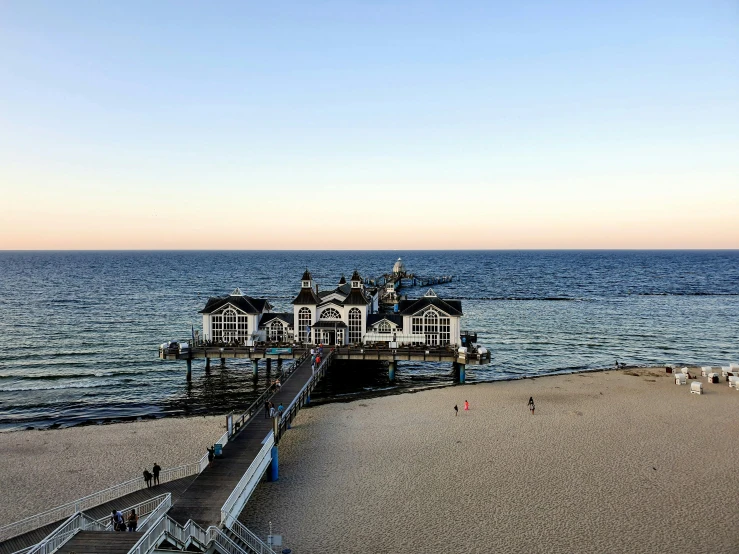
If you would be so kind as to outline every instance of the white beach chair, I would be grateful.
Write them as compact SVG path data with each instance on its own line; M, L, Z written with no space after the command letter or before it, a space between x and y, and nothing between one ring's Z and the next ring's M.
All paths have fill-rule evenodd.
M707 377L712 370L712 367L708 366L703 366L701 369L701 376L703 377Z
M683 374L688 375L689 371L688 367L683 367L682 370L681 370Z
M728 379L730 389L731 388L736 388L739 383L739 377L737 376L730 376Z
M731 362L729 367L731 372L739 372L739 364L732 363Z
M687 374L681 373L677 373L679 374L675 374L675 384L680 385L688 384L687 383Z
M709 382L713 382L713 378L716 377L718 377L720 375L716 372L712 372L707 375L707 377Z
M722 366L721 369L721 377L724 378L728 378L728 374L730 371L730 366Z
M702 394L703 392L703 386L701 382L697 381L693 381L690 385L690 391L691 393Z

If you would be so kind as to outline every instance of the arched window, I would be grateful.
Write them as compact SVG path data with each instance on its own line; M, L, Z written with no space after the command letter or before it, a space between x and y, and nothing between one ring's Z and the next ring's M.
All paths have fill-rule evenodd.
M320 319L325 319L332 320L341 319L341 315L336 309L332 308L327 308L321 312Z
M357 308L352 308L348 314L348 319L349 343L359 343L362 337L361 328L362 330L361 311Z
M226 309L223 313L223 336L225 341L228 342L235 340L237 337L237 315L234 309Z
M384 320L378 325L377 330L380 334L381 333L389 334L391 332L391 328L389 323L385 320Z
M439 335L438 337L439 329L438 314L433 310L428 310L424 315L424 332L426 336L426 344L431 345L437 345L439 342Z
M284 330L283 323L280 321L275 319L270 323L269 330L269 337L271 341L276 341L281 342L284 337Z
M298 315L298 334L300 342L309 342L310 338L308 335L308 328L311 324L311 311L308 307L304 307L299 310Z

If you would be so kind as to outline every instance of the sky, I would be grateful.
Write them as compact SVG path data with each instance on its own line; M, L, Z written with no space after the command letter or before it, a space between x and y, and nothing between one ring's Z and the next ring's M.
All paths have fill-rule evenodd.
M739 4L733 1L484 1L142 2L0 1L0 249L390 249L739 248Z

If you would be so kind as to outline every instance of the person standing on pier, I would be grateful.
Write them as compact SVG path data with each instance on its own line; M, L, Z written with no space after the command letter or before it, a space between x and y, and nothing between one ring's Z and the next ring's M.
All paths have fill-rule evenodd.
M270 405L270 411L269 413L271 418L274 418L275 416L275 409L273 404L271 402Z
M156 485L160 484L159 477L160 472L161 468L156 462L153 467L153 484Z
M281 417L284 410L284 407L282 403L280 403L277 409L278 415L279 416Z
M139 519L136 513L135 509L132 508L127 518L127 524L128 532L135 532L137 529L138 519Z
M143 475L147 488L151 488L152 475L148 470L148 469L143 470Z
M265 410L265 418L269 418L270 407L271 403L269 400L265 400L265 406L264 404Z
M312 364L313 363L315 363L316 355L314 347L313 349L312 347L310 351L311 357Z

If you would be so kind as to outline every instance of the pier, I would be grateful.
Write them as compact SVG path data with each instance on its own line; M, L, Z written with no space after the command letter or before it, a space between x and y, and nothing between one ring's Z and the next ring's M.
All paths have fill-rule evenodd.
M318 367L314 369L311 355L303 355L276 376L282 382L273 384L240 416L229 415L227 433L216 443L218 456L209 464L206 457L196 464L199 472L193 477L186 477L149 489L143 487L131 494L114 496L110 501L83 510L79 507L60 507L55 511L0 528L0 553L35 554L67 553L72 554L150 554L158 551L217 552L225 554L274 554L274 549L239 523L238 517L252 493L264 476L273 481L279 478L278 452L280 439L289 429L300 408L310 402L310 394L334 359L334 352L328 351ZM118 509L125 505L124 513L135 507L141 520L136 533L116 533L108 523L111 507ZM285 407L282 413L271 418L265 413L264 404L266 400ZM49 521L48 517L60 516L71 511L69 518ZM102 499L116 494L103 491L97 497Z
M192 378L193 363L202 359L206 372L214 361L223 367L228 359L249 359L254 376L263 368L275 380L244 413L227 416L227 432L214 444L215 459L210 463L207 456L175 475L183 480L163 495L164 489L144 490L140 478L92 496L96 501L76 503L0 528L0 553L32 554L73 553L78 554L152 554L161 550L237 554L275 554L271 546L244 527L237 519L251 495L265 474L269 480L279 480L279 443L301 408L310 402L310 394L335 360L386 362L389 380L393 381L403 362L424 362L449 363L456 381L462 384L470 368L490 363L490 351L477 343L477 332L461 330L462 304L460 300L440 298L432 288L418 298L397 297L396 291L405 286L425 286L450 282L451 276L421 278L406 271L400 259L391 273L383 277L380 285L368 286L356 270L348 283L342 275L336 287L319 290L307 268L303 274L292 312L274 312L269 299L248 296L238 287L227 295L209 298L201 312L204 324L186 341L169 341L159 346L159 358L164 361L185 361L187 380ZM100 517L102 506L116 498L115 509L135 500L124 511L135 508L141 519L136 533L112 533L108 515ZM265 412L265 401L285 409L274 416Z

